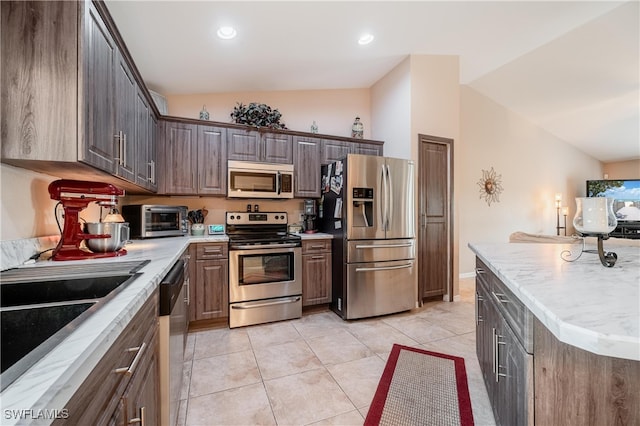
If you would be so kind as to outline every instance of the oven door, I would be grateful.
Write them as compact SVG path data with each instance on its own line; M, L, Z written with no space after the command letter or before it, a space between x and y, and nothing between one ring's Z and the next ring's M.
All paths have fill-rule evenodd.
M229 254L229 287L230 303L242 302L296 295L300 295L302 291L302 270L301 247L284 247L272 246L268 248L248 249L230 249Z

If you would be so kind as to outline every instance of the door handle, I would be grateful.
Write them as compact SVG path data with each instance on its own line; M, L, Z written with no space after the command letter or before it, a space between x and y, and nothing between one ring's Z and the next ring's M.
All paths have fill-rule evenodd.
M355 248L358 249L382 248L388 248L407 247L411 247L414 245L411 243L400 243L396 244L389 244L367 245L356 245Z
M395 266L377 267L366 267L356 268L355 271L358 272L378 271L404 269L409 268L413 266L413 262L408 264Z

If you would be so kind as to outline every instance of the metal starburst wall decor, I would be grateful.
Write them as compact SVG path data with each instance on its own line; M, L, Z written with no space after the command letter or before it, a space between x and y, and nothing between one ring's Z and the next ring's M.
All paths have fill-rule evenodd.
M501 175L498 174L497 175L492 166L490 170L482 170L482 177L477 183L480 188L480 199L484 198L488 205L490 206L492 202L499 202L499 195L503 190L501 183Z

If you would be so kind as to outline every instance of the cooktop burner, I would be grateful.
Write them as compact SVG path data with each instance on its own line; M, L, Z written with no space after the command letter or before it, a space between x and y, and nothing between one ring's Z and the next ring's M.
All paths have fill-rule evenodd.
M262 212L258 213L242 212L226 212L226 230L230 243L230 248L235 248L239 246L254 246L277 245L301 245L301 236L287 233L288 216L286 212Z

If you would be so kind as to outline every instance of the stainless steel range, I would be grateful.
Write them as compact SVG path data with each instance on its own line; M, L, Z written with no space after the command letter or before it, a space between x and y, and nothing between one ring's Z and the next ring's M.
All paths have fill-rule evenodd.
M229 240L229 299L230 303L229 324L230 328L302 317L302 275L301 242L300 236L289 234L287 230L288 217L286 212L226 212L226 229Z

